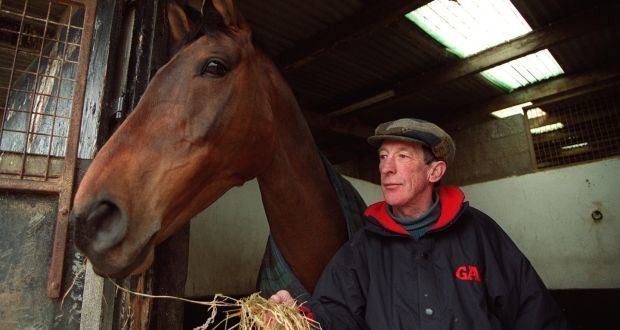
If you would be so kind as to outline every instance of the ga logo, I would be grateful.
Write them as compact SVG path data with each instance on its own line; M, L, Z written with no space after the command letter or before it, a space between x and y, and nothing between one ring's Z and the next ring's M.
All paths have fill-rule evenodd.
M470 265L468 266L462 266L458 267L455 274L458 279L466 281L472 281L481 282L481 278L478 270L476 266Z

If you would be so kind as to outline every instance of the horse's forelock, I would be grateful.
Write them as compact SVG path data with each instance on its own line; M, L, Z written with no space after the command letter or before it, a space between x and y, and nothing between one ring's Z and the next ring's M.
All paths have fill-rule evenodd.
M201 23L199 28L203 34L208 34L221 33L228 34L230 31L229 27L226 24L222 16L214 9L204 10L202 16Z
M230 34L230 30L221 15L213 8L203 8L203 13L202 15L198 12L190 8L190 10L184 8L191 20L195 23L189 33L185 37L179 46L181 48L205 35L209 36L213 36L220 33Z
M203 16L200 22L187 36L184 44L191 43L204 35L213 36L220 33L230 34L230 30L219 15L211 15L207 16Z

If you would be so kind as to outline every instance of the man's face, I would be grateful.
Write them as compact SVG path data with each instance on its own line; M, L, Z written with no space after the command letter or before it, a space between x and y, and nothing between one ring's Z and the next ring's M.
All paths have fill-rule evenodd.
M425 163L422 146L418 144L401 141L397 141L385 140L379 150L379 157L380 159L379 168L381 180L381 186L385 200L388 204L398 208L421 207L427 207L427 205L419 205L424 199L420 196L430 196L433 188L433 183L430 178L431 176L432 166Z

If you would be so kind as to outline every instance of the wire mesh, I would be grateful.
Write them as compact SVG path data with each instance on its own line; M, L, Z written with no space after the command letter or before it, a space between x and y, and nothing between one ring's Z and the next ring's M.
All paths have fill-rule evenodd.
M619 86L610 89L549 104L537 108L529 109L527 113L538 168L547 168L600 159L620 154L620 99Z
M0 177L28 180L48 181L57 179L62 175L72 112L72 106L84 21L84 8L77 5L40 0L25 0L12 1L0 0Z

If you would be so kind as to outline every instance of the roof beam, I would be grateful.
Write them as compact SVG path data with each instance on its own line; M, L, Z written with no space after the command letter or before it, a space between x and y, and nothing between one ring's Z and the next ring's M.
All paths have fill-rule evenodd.
M516 90L511 93L488 100L482 103L468 106L459 114L446 114L436 121L444 123L444 127L466 126L473 122L478 122L482 119L488 119L491 112L501 109L531 101L536 105L538 100L545 101L552 97L556 97L570 93L574 95L581 94L582 91L592 92L620 84L620 65L614 63L610 66L601 67L584 73L568 75L545 81L526 87ZM466 120L455 120L455 115L461 118L466 117Z
M466 76L471 75L552 46L619 23L617 13L620 8L620 3L613 2L605 5L596 6L586 12L575 15L531 32L525 35L493 47L471 56L446 65L436 70L414 76L396 83L389 90L396 92L394 97L365 108L357 108L357 110L393 105L414 94Z
M377 27L389 24L394 20L402 17L407 13L430 2L430 0L377 0L368 5L364 6L359 12L334 25L328 27L308 39L297 42L299 46L284 52L276 58L276 62L285 70L292 70L309 62L316 58L324 52L335 47L340 44L347 42L368 33Z

